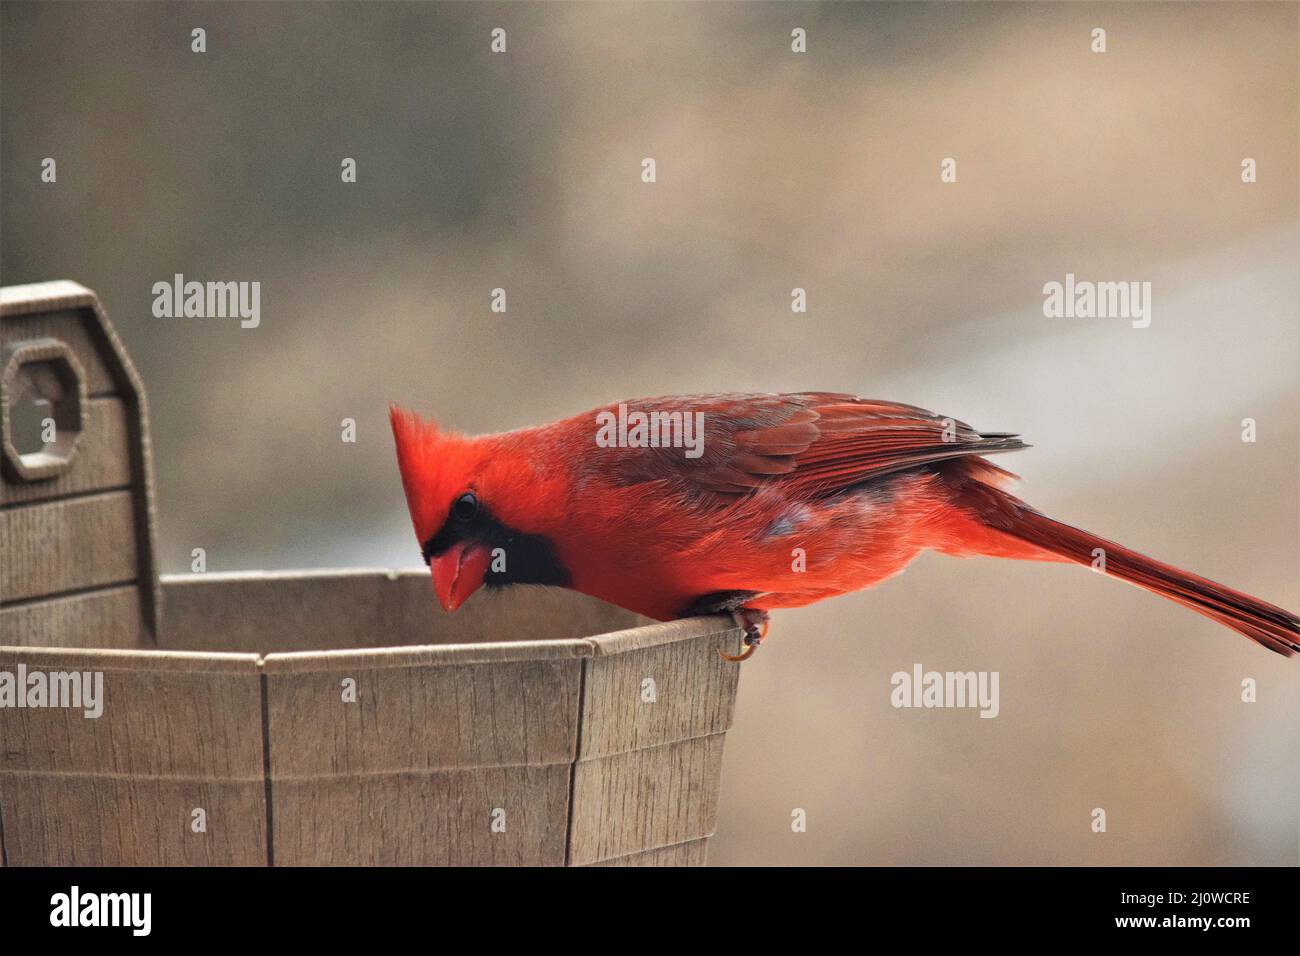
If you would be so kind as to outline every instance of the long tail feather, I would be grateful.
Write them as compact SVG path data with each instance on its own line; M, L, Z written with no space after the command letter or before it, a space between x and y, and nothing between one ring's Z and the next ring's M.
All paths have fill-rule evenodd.
M955 483L958 504L984 527L1024 542L1047 554L1025 553L1025 557L1055 558L1095 567L1107 574L1166 597L1228 627L1275 652L1290 657L1300 652L1300 616L1237 590L1151 558L1116 543L1048 517L1008 493L967 474Z

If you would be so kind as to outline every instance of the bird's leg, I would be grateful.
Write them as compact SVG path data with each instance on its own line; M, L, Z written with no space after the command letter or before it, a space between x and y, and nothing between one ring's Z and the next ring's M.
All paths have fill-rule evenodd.
M720 658L730 662L736 662L748 659L767 634L769 618L767 611L745 606L748 602L764 597L764 593L751 590L712 591L694 600L679 613L680 617L720 614L726 613L730 614L736 626L745 632L744 642L747 648L739 655L733 656L718 651Z
M731 611L734 623L745 632L744 643L747 647L741 654L733 656L718 650L720 658L729 662L738 662L746 660L751 657L767 634L770 621L768 612L758 609L742 607Z

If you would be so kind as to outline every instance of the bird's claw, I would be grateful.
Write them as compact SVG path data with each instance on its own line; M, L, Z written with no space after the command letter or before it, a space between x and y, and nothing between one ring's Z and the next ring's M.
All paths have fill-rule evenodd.
M719 649L718 653L721 659L728 662L741 662L750 658L767 635L769 619L765 611L743 608L732 612L733 620L737 626L743 629L745 650L740 655L728 655Z

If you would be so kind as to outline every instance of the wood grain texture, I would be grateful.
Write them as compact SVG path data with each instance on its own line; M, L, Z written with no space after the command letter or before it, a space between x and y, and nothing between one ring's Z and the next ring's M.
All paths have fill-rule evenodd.
M264 783L196 779L166 780L141 777L125 778L0 774L0 806L3 810L7 857L9 866L264 866L266 860ZM206 832L192 832L192 809L206 810Z
M569 862L576 866L617 859L616 865L703 865L706 846L704 839L714 831L720 778L723 735L732 725L740 668L719 658L718 651L736 652L741 635L729 619L716 617L684 620L591 638L594 654L586 663L579 759L575 768ZM683 855L663 850L689 841L699 842Z
M597 867L697 867L706 865L708 837L689 842L614 858L586 865Z
M318 573L304 572L281 574L244 573L230 574L206 573L163 577L164 609L159 643L166 648L268 653L281 651L384 646L389 643L381 622L386 572L336 572Z
M133 494L127 490L40 504L24 505L0 510L0 550L5 559L0 568L0 603L101 586L120 584L137 579L139 568L137 558Z
M627 629L608 631L593 631L590 639L597 655L605 656L715 635L727 631L735 633L739 642L740 632L728 615L713 615L702 617L691 617L660 623L642 619Z
M136 580L140 585L142 630L152 638L158 630L160 607L155 526L153 470L147 399L143 383L95 294L76 282L58 281L0 288L0 345L42 338L55 339L73 352L90 400L77 451L69 470L51 481L30 483L27 489L10 494L6 487L4 503L45 499L52 493L60 495L125 484L132 490L130 543L118 542L132 553L136 572L117 581ZM14 542L28 550L11 552L6 566L17 565L31 557L36 545L28 540L0 538L0 549ZM84 542L87 554L97 559L106 541L98 537ZM99 567L82 558L81 577L103 578ZM0 566L0 602L15 599L3 586L4 569ZM92 411L105 413L104 420L89 421ZM97 447L86 461L87 444ZM110 446L122 453L115 461ZM27 596L56 593L52 589ZM107 405L96 400L113 398ZM119 480L124 469L127 481Z
M504 865L555 866L564 864L569 775L569 766L561 764L546 766L462 769L434 772L331 777L273 783L274 865L388 865L453 866ZM505 832L493 832L494 811L499 811Z
M320 670L279 670L276 654L265 659L272 781L288 777L407 772L464 767L543 765L572 762L575 752L581 660L573 659L442 666L373 667L344 653L328 657ZM343 701L343 680L355 680L356 702Z
M541 650L549 659L487 663L455 663L460 647L482 654L481 645L319 654L272 654L265 661L275 864L426 865L563 865L570 766L576 751L578 693L585 642L573 641ZM356 702L343 702L342 679L356 680ZM494 809L504 813L504 833L491 830ZM507 645L524 651L529 645Z
M21 663L30 671L102 673L102 710L99 718L85 718L83 711L60 708L7 709L0 724L0 804L10 865L109 865L265 862L266 816L259 665L252 655L183 655L135 651L81 651L35 648L0 648L0 670L16 674ZM193 833L188 822L196 806L207 812L207 833Z
M564 863L570 769L576 750L579 690L584 642L561 642L570 645L569 656L546 650L551 659L468 664L453 663L468 646L268 656L265 663L270 755L274 859L276 864L495 865L560 865ZM343 679L355 680L356 702L343 701ZM492 831L492 813L504 811L505 832Z
M40 311L23 315L8 315L0 323L0 342L11 342L43 338L52 338L66 343L76 354L87 376L87 387L91 397L100 397L118 393L118 383L109 356L105 355L95 328L94 313L83 308L56 308L51 311ZM33 301L27 308L44 308L41 304Z
M0 608L0 646L14 646L124 648L151 647L152 643L142 629L141 593L138 587L129 585Z
M516 588L502 594L477 594L458 614L447 614L437 606L428 571L338 570L315 572L203 574L163 576L162 587L165 596L161 646L192 650L233 650L267 653L425 644L473 643L580 638L606 630L628 627L644 621L635 614L574 592L544 588Z
M307 673L336 670L341 664L354 668L383 668L531 662L555 660L569 660L591 656L591 645L585 641L546 641L492 642L470 644L445 644L372 648L368 649L292 652L268 655L264 662L268 673Z
M129 487L132 481L129 444L130 438L126 405L118 398L99 398L88 402L77 451L70 470L52 479L33 482L14 482L0 475L0 506L39 501L51 498Z
M395 642L403 644L575 639L652 623L647 619L627 610L567 589L530 586L513 587L497 592L482 590L471 597L459 611L448 615L437 605L428 569L394 572L397 598L394 602Z
M578 762L574 772L569 857L570 865L584 865L711 836L715 828L724 735L720 734Z
M719 659L718 650L734 653L740 639L736 628L711 617L712 627L696 627L703 635L691 639L651 645L606 656L595 656L588 662L584 693L580 759L589 759L690 738L725 732L732 724L739 673L738 665ZM674 625L644 629L656 632Z
M0 799L11 863L160 864L348 864L451 865L700 865L716 818L723 734L731 723L739 667L718 660L716 649L736 650L739 635L726 619L699 619L564 640L491 640L500 628L531 634L571 633L578 624L628 622L628 615L578 595L523 588L506 602L463 611L453 633L479 642L385 647L374 640L376 619L387 637L425 635L428 618L412 600L429 589L424 571L414 575L383 572L189 577L168 582L170 639L212 645L263 647L286 628L292 643L339 641L365 641L365 647L258 655L203 652L0 648L0 670L21 660L34 669L104 671L107 703L98 721L51 709L16 711L0 723ZM0 622L60 618L71 628L117 615L104 602L133 594L129 587L4 608ZM195 805L208 811L208 833L191 834L188 815ZM356 702L342 700L344 677L356 680ZM655 703L642 700L645 678L655 680ZM493 810L505 813L505 832L493 832ZM393 608L416 619L416 627L396 620Z

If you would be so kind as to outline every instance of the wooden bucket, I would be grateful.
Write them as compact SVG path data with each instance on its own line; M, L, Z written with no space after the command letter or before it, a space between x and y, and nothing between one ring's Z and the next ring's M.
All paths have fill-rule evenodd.
M715 827L723 738L732 721L739 669L715 653L740 649L740 634L725 617L657 624L573 592L527 587L479 597L452 616L437 608L426 570L156 575L152 490L145 391L93 293L73 283L59 282L0 290L0 415L4 429L3 495L0 510L0 861L7 865L700 865ZM19 410L36 393L49 402L36 407L54 422L53 442L24 448ZM97 689L98 717L70 705L75 686Z

